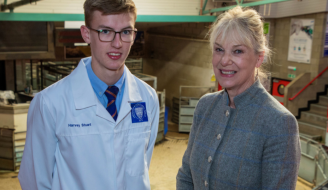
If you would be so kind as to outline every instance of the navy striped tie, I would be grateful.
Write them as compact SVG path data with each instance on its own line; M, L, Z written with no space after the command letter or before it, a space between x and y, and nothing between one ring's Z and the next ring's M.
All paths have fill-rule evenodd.
M116 122L118 115L116 106L115 102L119 89L115 86L109 86L105 92L106 97L107 95L108 102L106 110L107 110Z

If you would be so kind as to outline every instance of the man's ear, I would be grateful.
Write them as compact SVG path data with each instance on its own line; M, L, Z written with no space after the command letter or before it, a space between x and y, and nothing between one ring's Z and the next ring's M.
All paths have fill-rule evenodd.
M86 43L90 44L91 43L90 34L90 30L84 25L83 24L80 28L81 33L82 37Z
M264 51L259 53L258 58L256 64L256 68L259 68L263 62L264 61L265 53Z

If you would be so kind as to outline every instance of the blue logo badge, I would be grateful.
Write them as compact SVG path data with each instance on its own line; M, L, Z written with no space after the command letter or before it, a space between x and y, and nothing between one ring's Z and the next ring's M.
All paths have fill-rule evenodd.
M131 113L132 123L147 122L148 120L148 118L146 108L145 102L139 102L137 103L131 103L131 109L132 107Z

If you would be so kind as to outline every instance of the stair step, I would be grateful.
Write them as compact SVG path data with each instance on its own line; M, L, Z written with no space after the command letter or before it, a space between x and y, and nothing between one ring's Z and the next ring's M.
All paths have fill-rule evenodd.
M328 103L328 96L320 96L319 99L319 104L322 105L326 105L327 107Z
M303 122L309 123L314 125L323 126L321 127L326 127L327 123L326 124L327 120L327 116L326 115L322 115L315 113L314 113L310 111L304 111L306 112L301 112L301 115L300 120Z
M300 134L304 134L308 135L307 139L308 138L314 139L320 141L325 139L326 133L326 127L322 126L320 126L310 123L300 120L298 120L299 130Z
M326 116L327 114L327 106L322 105L318 104L311 104L310 111L310 112L320 114L318 115Z
M323 138L321 137L323 136L317 135L311 135L303 133L299 132L301 133L299 133L300 137L305 137L316 141L321 142Z

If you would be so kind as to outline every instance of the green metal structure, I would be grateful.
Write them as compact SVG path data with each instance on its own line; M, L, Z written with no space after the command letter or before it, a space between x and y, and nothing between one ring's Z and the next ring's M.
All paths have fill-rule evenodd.
M48 22L55 21L84 21L84 14L67 14L35 13L0 13L0 21L50 21ZM194 16L174 15L138 15L137 18L136 22L173 22L171 23L180 22L214 22L216 18L216 16Z
M244 0L234 0L236 1L236 5L224 7L217 8L215 9L205 10L208 0L205 0L202 11L203 15L211 13L213 13L225 11L233 8L237 6L248 7L263 5L268 4L282 2L289 1L291 0L265 0L259 1L248 3L243 3Z
M4 4L0 6L0 11L2 11L2 12L7 10L11 10L9 11L13 12L14 8L28 4L30 4L34 2L41 1L39 0L23 0L14 2L10 4L7 4L7 0L4 0Z

